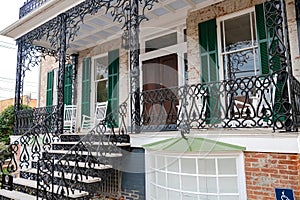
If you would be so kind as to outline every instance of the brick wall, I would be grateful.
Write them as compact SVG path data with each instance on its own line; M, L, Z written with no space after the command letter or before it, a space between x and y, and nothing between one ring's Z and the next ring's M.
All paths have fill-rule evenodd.
M295 199L300 200L300 154L291 154L269 153L245 152L245 164L246 182L247 194L248 200L275 200L275 195L274 188L289 188L294 190Z

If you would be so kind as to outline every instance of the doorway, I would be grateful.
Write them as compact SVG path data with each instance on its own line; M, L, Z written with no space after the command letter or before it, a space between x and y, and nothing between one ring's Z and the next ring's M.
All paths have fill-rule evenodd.
M153 125L157 126L159 125L163 126L167 125L168 129L176 125L177 119L177 110L178 100L177 96L178 78L178 59L177 54L172 54L160 57L148 60L142 62L143 78L143 89L142 98L143 108L142 115L143 125Z

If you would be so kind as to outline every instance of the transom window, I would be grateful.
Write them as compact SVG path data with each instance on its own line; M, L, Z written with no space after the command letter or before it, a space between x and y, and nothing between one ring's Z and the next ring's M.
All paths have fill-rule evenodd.
M241 77L251 76L259 74L258 59L258 44L256 35L255 20L255 15L254 11L249 11L241 15L232 17L230 16L225 19L221 19L219 25L221 40L220 48L221 52L221 64L223 64L224 74L225 79L235 79Z
M108 100L108 95L107 97L108 91L108 57L106 56L102 56L104 57L95 58L94 61L94 70L95 78L94 76L95 84L95 93L96 91L95 98L95 103L100 102L104 102Z

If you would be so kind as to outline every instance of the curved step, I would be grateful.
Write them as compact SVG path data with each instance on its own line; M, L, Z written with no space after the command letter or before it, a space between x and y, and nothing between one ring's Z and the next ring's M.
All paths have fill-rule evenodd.
M3 189L1 189L0 192L0 196L2 196L10 199L17 200L35 200L37 199L36 196L30 195L26 193L24 193L17 191L11 191Z
M75 151L63 150L50 150L48 151L47 152L47 153L54 154L70 154L77 155L75 154L84 155L82 156L90 155L89 153L91 153L91 155L97 157L98 156L104 156L109 158L122 157L122 154L120 153L105 153L101 154L100 152L94 152L80 151L79 153L73 152Z
M97 177L93 177L89 176L87 177L83 175L82 174L82 179L80 179L77 181L84 183L93 183L100 182L101 180L101 178ZM64 177L67 179L71 180L75 180L74 179L75 174L69 173L64 173ZM22 172L31 173L33 174L37 174L37 169L33 168L30 169L22 170L20 171ZM62 173L57 171L54 171L54 177L61 178L62 178Z
M14 184L20 185L25 187L29 187L35 189L37 188L37 181L32 180L28 179L20 178L14 178L13 181ZM69 190L69 194L65 196L67 196L69 198L77 198L84 197L89 195L89 193L85 191L75 190L74 191L74 192L69 188L62 187L65 189L63 190ZM58 185L53 185L54 193L56 193L56 192L59 187ZM50 186L49 191L51 191L51 187Z

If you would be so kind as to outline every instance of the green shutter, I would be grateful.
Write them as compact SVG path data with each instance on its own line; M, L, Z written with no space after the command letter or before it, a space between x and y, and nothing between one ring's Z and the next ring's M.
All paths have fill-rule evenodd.
M266 28L265 23L265 17L264 13L263 4L261 4L255 6L256 20L257 33L258 37L258 42L260 58L261 70L261 74L265 75L269 74L270 70L269 64L268 45L268 37Z
M214 19L208 21L200 23L198 27L199 33L199 44L200 52L201 64L200 68L201 74L201 82L204 83L218 81L218 62L217 57L218 53L217 44L216 21L216 20Z
M84 60L83 58L82 69L82 100L81 111L82 115L85 115L90 116L90 98L91 76L91 58L85 58Z
M72 103L72 75L73 71L72 73L73 66L70 64L68 65L66 65L65 68L64 85L64 104L69 105L73 104Z
M219 93L219 89L217 85L208 84L211 82L215 82L219 80L218 73L219 73L218 66L218 56L217 41L216 20L214 19L208 21L200 23L198 26L199 36L200 60L201 58L200 69L200 80L203 84L207 83L207 91L209 95L206 101L207 109L206 118L207 116L207 123L219 123L219 112L220 108Z
M53 84L54 76L54 72L53 70L47 73L47 82L46 97L46 106L52 106L53 104Z
M114 127L118 127L119 121L119 115L118 117L119 112L118 108L119 108L119 49L108 52L108 104L107 113L109 117L109 120L114 123L112 124Z

